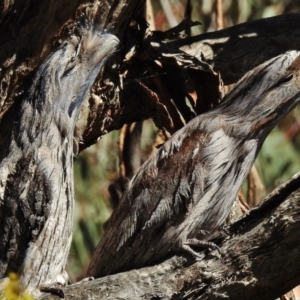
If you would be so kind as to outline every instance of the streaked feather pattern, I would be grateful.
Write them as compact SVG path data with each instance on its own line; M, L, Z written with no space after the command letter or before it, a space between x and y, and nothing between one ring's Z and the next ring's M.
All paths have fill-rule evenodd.
M201 245L201 241L205 241L205 232L212 233L222 225L228 215L243 181L250 169L263 142L270 131L300 100L300 52L292 51L270 60L247 73L227 96L219 107L195 118L171 137L140 169L130 182L122 197L121 202L112 216L107 229L94 254L87 275L97 277L154 264L166 258L173 252L180 249L197 256L191 245Z

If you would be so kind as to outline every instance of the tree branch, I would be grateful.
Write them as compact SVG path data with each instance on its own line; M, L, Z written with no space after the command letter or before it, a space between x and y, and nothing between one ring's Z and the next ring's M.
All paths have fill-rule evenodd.
M3 150L6 146L5 142L18 109L18 105L35 68L40 65L45 57L73 32L76 17L81 15L87 8L95 14L95 19L110 32L116 34L122 42L122 47L111 64L121 64L125 73L127 63L130 69L125 88L119 92L118 87L118 71L109 67L104 75L100 75L92 90L90 99L83 105L77 126L82 134L83 142L80 146L81 150L96 142L98 137L112 130L120 128L126 123L130 123L153 117L162 128L162 120L167 120L163 110L145 96L145 91L137 81L150 84L151 90L159 89L160 94L163 83L177 89L172 97L178 107L183 106L180 110L188 121L192 114L185 106L185 99L197 93L196 112L201 113L211 103L207 100L210 95L206 90L212 91L213 76L202 72L190 70L186 73L186 65L176 66L170 64L174 59L164 57L162 64L167 67L168 74L153 62L154 58L150 56L143 57L134 55L133 60L127 61L129 50L137 48L148 48L150 55L158 51L157 46L153 47L143 35L146 24L141 21L145 4L143 1L134 1L122 0L117 3L112 0L101 0L101 7L96 4L87 4L84 0L72 1L64 0L64 10L61 10L61 3L42 1L37 8L31 0L25 6L16 10L15 17L24 29L18 31L7 16L13 10L13 5L2 13L0 57L3 66L0 76L1 85L0 90L0 145ZM161 40L165 41L160 56L176 54L181 50L186 52L186 61L194 56L213 66L214 70L218 71L226 84L235 82L250 69L267 60L288 50L295 49L300 50L299 33L296 29L300 26L299 13L294 13L245 23L219 31L183 39L166 37L161 32ZM183 81L189 77L189 82L186 88L187 94L178 83L184 75ZM129 22L138 19L140 32ZM170 82L164 82L163 77L168 77ZM212 101L218 100L218 95L214 95ZM194 62L198 60L193 57L193 64L198 67ZM131 110L132 106L140 109ZM51 6L51 10L44 9ZM156 79L151 81L145 78Z
M225 84L234 83L239 79L248 71L267 60L283 53L289 50L300 50L300 34L297 30L300 25L299 13L292 13L274 17L261 19L250 22L244 23L221 30L204 34L172 42L169 44L178 46L182 50L191 55L200 58L209 64L217 71L221 73L221 77Z
M194 75L190 70L187 76L186 65L178 60L173 62L170 57L172 52L178 56L180 51L184 51L186 55L185 60L193 59L192 67L203 68L203 62L207 63L212 66L214 71L220 72L221 77L225 84L234 83L248 71L267 60L290 50L300 50L300 34L297 30L300 25L299 12L252 21L214 32L202 34L194 37L181 38L168 36L169 33L154 32L153 38L144 38L141 44L143 37L134 30L134 35L129 35L127 30L126 37L130 42L126 49L138 48L142 49L142 53L135 53L128 61L124 59L122 69L127 72L126 63L130 67L127 75L126 88L120 92L120 106L115 109L110 120L103 122L103 118L106 114L108 109L102 103L98 108L92 105L94 114L90 113L90 119L103 124L100 129L86 130L83 135L84 141L83 148L95 142L98 136L114 129L120 128L125 123L138 121L151 117L155 120L158 127L164 127L171 132L179 128L175 124L168 124L168 112L171 107L165 100L171 98L180 106L185 105L185 99L190 98L193 93L197 95L195 103L197 114L204 112L207 107L211 107L217 102L219 95L212 95L210 91L217 90L217 81L213 74L198 71ZM167 87L171 86L168 97L164 97L164 93L159 90L161 108L154 104L141 85L146 86L153 92L162 86ZM152 62L157 59L164 68ZM132 107L143 107L138 111L130 109ZM180 82L189 81L184 87ZM189 120L190 111L185 119ZM185 115L184 110L178 109ZM175 89L174 95L170 92ZM139 101L142 97L144 102ZM98 110L102 113L97 115Z
M288 182L271 193L262 204L250 211L249 216L241 219L229 227L231 235L227 236L223 233L214 239L221 247L222 254L220 258L215 250L202 260L194 263L190 258L174 257L158 265L102 278L93 281L72 285L64 289L67 299L150 299L262 299L274 299L288 291L300 283L300 271L299 267L300 259L300 242L298 234L300 230L300 172ZM58 299L54 296L47 295L42 299Z

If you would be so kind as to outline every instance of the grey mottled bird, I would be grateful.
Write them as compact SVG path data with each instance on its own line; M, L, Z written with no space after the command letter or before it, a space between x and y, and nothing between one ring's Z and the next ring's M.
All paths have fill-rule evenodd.
M58 50L52 53L38 69L32 83L29 91L22 104L12 136L8 156L0 162L0 278L6 277L9 271L19 272L21 284L35 295L38 286L60 282L66 279L64 268L66 263L72 237L74 200L73 175L73 137L75 124L81 104L86 97L100 70L108 58L115 50L118 44L118 40L114 35L102 33L92 28L79 28L79 34L73 36L62 44Z
M140 169L127 186L119 205L112 216L107 229L94 254L88 270L88 276L99 277L149 265L162 261L175 251L180 250L198 257L195 246L215 246L206 241L207 235L216 231L228 216L243 181L254 162L261 145L270 131L300 100L300 52L292 51L270 60L247 73L217 108L195 118L171 137Z

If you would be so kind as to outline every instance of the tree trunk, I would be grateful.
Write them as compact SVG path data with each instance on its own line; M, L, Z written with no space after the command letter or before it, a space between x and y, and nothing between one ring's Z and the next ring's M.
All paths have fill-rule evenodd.
M186 22L166 32L149 32L143 18L146 1L106 0L90 2L81 0L47 1L20 0L10 1L4 0L1 6L0 29L0 161L0 189L1 257L0 274L5 277L11 257L19 256L10 266L11 271L18 269L29 247L35 247L41 232L45 229L51 210L60 209L68 213L59 215L57 210L52 225L58 226L54 244L64 249L62 257L56 257L59 271L63 270L69 246L72 227L72 179L73 129L76 123L75 143L81 150L96 142L101 135L130 123L152 117L159 127L173 133L195 116L214 107L220 102L222 81L229 83L237 81L244 73L264 61L291 49L300 49L298 41L299 14L291 14L252 22L191 38L183 38L179 32L195 24ZM64 47L74 46L72 40L64 44L71 35L78 36L78 21L84 23L83 19L97 25L96 32L116 34L120 41L120 47L108 64L109 68L99 74L86 100L80 89L72 91L81 99L69 112L70 102L62 105L62 93L56 94L54 98L44 102L41 97L48 95L51 89L62 83L62 79L55 83L43 79L42 72L50 72L55 60L45 69L49 60L60 54ZM90 76L94 69L79 80L89 83L87 92L95 78ZM68 67L71 55L64 61L57 60L57 68ZM77 111L72 114L74 108L81 110L77 121ZM67 236L59 240L61 231ZM186 106L185 98L191 102ZM188 288L187 279L183 285ZM63 123L68 116L72 118ZM58 174L51 180L53 174Z

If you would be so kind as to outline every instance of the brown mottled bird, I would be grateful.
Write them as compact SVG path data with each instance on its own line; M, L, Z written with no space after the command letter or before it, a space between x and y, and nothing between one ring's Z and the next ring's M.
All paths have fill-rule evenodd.
M107 229L94 254L87 273L90 276L99 277L149 265L162 261L175 251L181 250L191 254L195 257L199 255L192 246L206 246L215 247L215 245L206 241L207 235L217 230L223 223L228 215L243 181L254 162L261 145L270 131L300 100L300 52L292 51L270 60L247 73L217 108L195 118L171 137L140 169L127 186L119 205L112 216Z
M94 28L82 25L78 30L78 35L74 35L62 44L58 50L52 53L38 69L32 82L31 87L23 102L13 130L8 156L0 162L0 278L6 277L9 271L19 272L21 284L35 295L38 286L60 282L66 279L64 270L66 263L72 237L74 200L73 175L73 139L74 129L80 107L87 95L101 68L118 45L118 40L114 35L103 33Z

